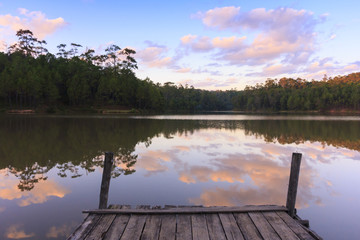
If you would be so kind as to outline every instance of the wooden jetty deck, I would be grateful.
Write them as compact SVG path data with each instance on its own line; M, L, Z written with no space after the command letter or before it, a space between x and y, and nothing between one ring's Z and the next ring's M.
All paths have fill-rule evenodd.
M108 195L113 157L112 153L106 152L100 194L99 209L84 211L87 215L83 222L68 239L72 240L77 239L107 239L139 239L143 240L147 239L192 240L223 240L227 239L252 240L268 239L275 240L293 240L298 239L313 240L321 239L318 235L302 224L308 221L302 221L296 214L295 206L301 159L301 153L293 153L291 165L286 207L269 205L261 206L226 207L203 207L199 206L191 207L187 206L183 207L169 206L162 207L139 206L134 209L126 205L112 205L107 209Z
M203 207L165 206L165 208L145 206L139 206L133 210L128 206L112 205L107 209L89 210L83 212L88 214L82 223L68 239L97 239L172 239L177 240L184 239L188 240L195 239L213 240L238 239L242 240L273 239L302 239L311 240L322 239L309 229L293 218L287 213L288 209L284 207L267 205L263 206L223 207Z

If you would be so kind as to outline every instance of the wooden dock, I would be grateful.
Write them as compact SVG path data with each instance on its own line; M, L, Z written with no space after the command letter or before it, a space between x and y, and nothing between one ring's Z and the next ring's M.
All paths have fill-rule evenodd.
M132 209L128 206L112 205L107 209L89 210L83 212L88 214L82 223L68 239L152 239L172 239L177 240L184 239L188 240L195 239L213 240L238 239L250 240L265 239L304 239L308 240L321 239L320 237L289 215L286 207L268 205L264 206L222 207L214 207L166 206L163 208L158 207L142 206Z
M301 220L296 214L295 206L300 169L301 153L293 153L292 158L286 207L269 205L261 206L228 207L172 206L159 207L139 206L134 209L126 205L112 205L107 209L108 194L111 176L111 167L113 163L113 153L105 152L104 168L100 192L99 209L84 211L87 215L83 222L68 239L72 240L77 239L112 239L128 239L143 240L147 239L186 240L223 240L227 239L252 240L268 239L275 240L293 240L298 239L313 240L321 239L318 235L302 224L308 225L308 221Z

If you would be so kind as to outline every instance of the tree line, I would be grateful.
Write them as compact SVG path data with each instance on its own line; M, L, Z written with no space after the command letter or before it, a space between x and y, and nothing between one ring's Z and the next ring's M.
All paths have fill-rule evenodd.
M58 51L55 55L51 53L45 48L47 42L38 40L30 30L19 30L17 34L18 42L10 46L7 51L0 53L0 105L4 108L35 108L41 106L55 107L80 106L114 106L144 110L160 111L173 110L193 111L202 110L232 110L231 96L220 91L214 92L196 89L188 86L176 85L170 82L163 85L154 83L148 78L142 80L136 77L134 71L137 67L137 63L133 56L137 52L128 48L122 49L114 44L106 48L104 54L96 55L94 49L87 49L80 54L81 45L73 42L68 48L66 44L57 45Z
M318 110L322 111L341 110L360 110L360 72L342 76L337 76L333 78L329 78L325 75L321 81L309 81L299 78L295 79L291 78L269 79L263 84L258 84L255 86L247 86L244 90L239 92L234 100L234 105L236 109L251 111L267 110L272 111L292 111L296 110L307 111L313 111Z
M161 112L168 111L181 111L185 112L242 110L247 111L302 111L347 109L360 110L360 72L332 78L325 77L322 81L309 81L299 78L268 79L265 83L254 86L248 86L243 90L211 91L196 89L192 86L176 85L170 81L163 84L155 83L148 78L140 80L133 71L138 68L134 57L135 51L128 48L122 49L114 44L107 47L103 54L95 54L94 49L86 49L80 54L82 46L76 43L57 45L58 53L52 54L46 48L46 41L37 39L30 30L19 30L17 33L18 41L9 47L6 52L0 52L0 108L5 109L17 109L46 107L50 111L70 107L113 107Z

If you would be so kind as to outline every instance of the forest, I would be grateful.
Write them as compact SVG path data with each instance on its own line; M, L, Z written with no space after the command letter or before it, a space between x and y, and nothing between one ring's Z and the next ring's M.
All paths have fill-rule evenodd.
M41 109L50 113L63 109L77 107L133 109L142 112L166 112L175 111L186 112L239 110L244 111L307 111L360 110L360 73L354 73L344 76L337 76L333 78L324 77L321 81L288 78L274 79L267 79L264 84L258 84L254 86L248 86L243 90L211 91L196 89L192 86L177 85L170 81L163 84L155 83L148 78L144 79L139 79L134 72L138 67L134 57L135 51L128 48L122 49L115 44L108 46L103 54L96 55L94 49L87 49L80 54L82 46L76 43L57 45L58 51L55 55L47 51L45 40L38 40L30 30L20 30L16 33L19 41L7 48L6 52L0 52L0 109Z

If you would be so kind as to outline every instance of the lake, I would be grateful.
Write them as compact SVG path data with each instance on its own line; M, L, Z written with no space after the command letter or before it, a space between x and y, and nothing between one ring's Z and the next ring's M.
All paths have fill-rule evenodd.
M303 153L297 201L298 216L310 220L310 227L325 239L360 239L360 223L357 216L360 210L360 116L323 116L214 114L208 115L115 116L74 116L0 115L0 239L65 239L83 220L82 210L98 208L104 151L114 151L115 161L109 193L109 204L152 205L187 205L226 206L260 204L285 205L292 152Z

